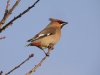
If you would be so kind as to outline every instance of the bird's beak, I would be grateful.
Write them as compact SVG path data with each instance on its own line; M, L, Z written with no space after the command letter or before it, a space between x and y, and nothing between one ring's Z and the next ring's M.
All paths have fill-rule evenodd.
M69 23L68 22L64 22L61 24L65 25Z
M68 22L62 22L62 24L61 29L62 29L64 25L68 24Z

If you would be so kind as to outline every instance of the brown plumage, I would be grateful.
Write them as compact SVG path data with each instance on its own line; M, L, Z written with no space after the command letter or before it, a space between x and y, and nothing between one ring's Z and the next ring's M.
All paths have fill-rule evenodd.
M47 55L45 51L43 50L46 48L52 48L53 50L53 46L59 41L61 34L61 30L64 25L68 23L61 20L52 18L50 18L50 22L51 21L46 27L47 28L45 28L40 32L33 37L33 38L28 40L28 42L32 42L26 46L35 46L39 48L44 51L45 54Z

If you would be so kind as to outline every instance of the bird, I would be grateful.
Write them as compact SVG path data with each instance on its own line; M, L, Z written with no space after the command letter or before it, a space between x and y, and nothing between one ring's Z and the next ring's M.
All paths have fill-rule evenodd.
M45 50L46 49L52 49L53 50L55 45L59 40L61 36L61 29L62 29L64 25L68 24L69 23L61 20L62 19L49 18L50 22L43 30L38 33L32 38L27 41L27 42L31 42L26 46L35 46L39 48L44 52L46 56L48 56L50 55L46 53Z

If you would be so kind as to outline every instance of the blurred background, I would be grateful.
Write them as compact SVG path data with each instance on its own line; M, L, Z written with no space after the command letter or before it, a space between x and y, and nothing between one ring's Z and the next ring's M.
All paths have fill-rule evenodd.
M42 65L33 75L81 75L100 75L100 0L40 0L33 9L17 20L13 23L14 24L0 34L0 36L5 36L6 38L2 40L0 40L0 70L4 71L4 73L10 70L25 59L26 58L27 58L29 54L34 53L35 55L34 57L18 69L12 73L10 74L13 75L23 75L27 72L44 57L44 53L39 49L35 47L26 47L27 42L26 41L31 38L38 32L44 28L49 22L49 20L47 20L51 17L54 18L61 19L70 23L66 25L62 30L62 36L58 44L56 45L54 50L52 51L50 56ZM15 10L13 12L7 22L11 20L12 18L20 13L35 2L35 0L22 0ZM0 0L0 19L2 19L6 4L7 0ZM15 0L11 0L10 7L14 4Z

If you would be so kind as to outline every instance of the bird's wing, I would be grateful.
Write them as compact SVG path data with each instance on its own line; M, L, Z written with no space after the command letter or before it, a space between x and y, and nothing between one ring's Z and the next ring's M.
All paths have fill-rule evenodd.
M31 42L39 39L42 38L52 35L54 35L56 32L56 28L50 27L51 28L46 28L39 33L34 36L33 38L28 40L28 42Z

